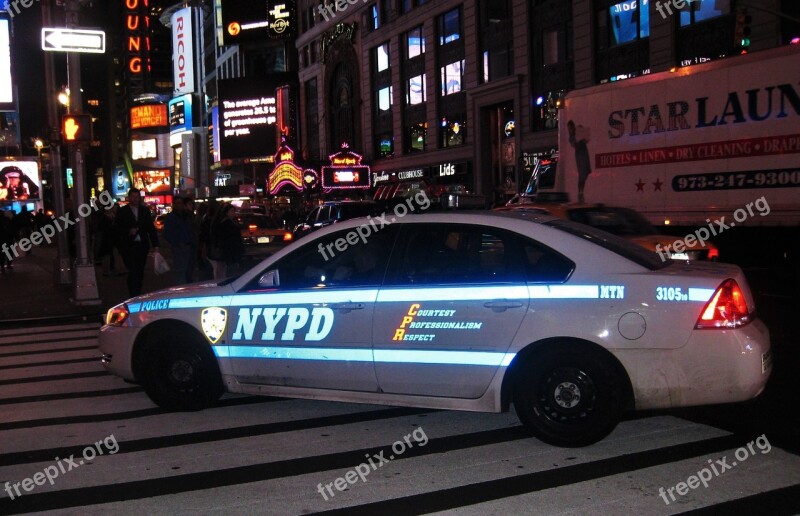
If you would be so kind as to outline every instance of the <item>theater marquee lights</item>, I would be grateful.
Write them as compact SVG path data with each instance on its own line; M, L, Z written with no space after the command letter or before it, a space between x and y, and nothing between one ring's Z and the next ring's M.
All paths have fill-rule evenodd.
M149 5L149 0L122 0L126 11L126 30L127 62L128 70L134 74L140 74L143 68L150 72L149 52L150 50L150 40L148 34L150 23L150 18L147 12Z
M362 164L362 156L350 150L349 146L346 142L342 144L340 152L329 156L331 162L331 166L321 167L322 183L322 189L366 189L370 187L370 167Z
M276 164L273 170L268 177L267 184L268 190L271 195L275 195L285 186L290 186L299 191L303 191L304 187L304 175L303 170L294 163L294 151L286 145L285 137L281 137L281 144L274 158Z

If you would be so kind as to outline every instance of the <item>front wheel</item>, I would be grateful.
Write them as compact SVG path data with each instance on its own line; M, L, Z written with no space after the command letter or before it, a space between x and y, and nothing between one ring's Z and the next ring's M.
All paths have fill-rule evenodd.
M222 383L216 359L206 345L183 335L170 333L161 336L148 350L142 381L145 392L160 407L171 410L198 410L211 405L218 400L223 391Z
M515 409L521 421L539 439L550 444L567 447L577 447L592 444L607 436L616 426L620 418L622 403L622 384L609 359L593 349L583 346L565 345L557 349L550 349L530 357L524 365L515 385L514 399Z

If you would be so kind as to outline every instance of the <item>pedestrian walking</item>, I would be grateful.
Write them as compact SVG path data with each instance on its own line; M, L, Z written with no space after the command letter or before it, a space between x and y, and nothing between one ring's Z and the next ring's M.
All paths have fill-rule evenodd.
M99 242L98 249L98 258L101 263L102 271L103 276L108 276L116 273L116 264L114 252L114 248L117 247L118 236L118 232L116 219L118 208L115 204L111 209L104 210L98 213L99 217L97 225L97 231L95 235Z
M244 254L244 245L240 229L234 220L235 210L234 205L226 204L220 209L211 229L211 244L208 258L212 261L215 280L220 280L225 278L234 271Z
M174 196L172 210L164 219L163 237L170 245L172 253L173 264L172 268L175 284L179 285L193 282L193 269L190 269L190 263L193 263L193 254L195 247L195 236L192 218L187 209L185 201L182 197Z
M201 204L198 209L199 224L198 233L198 269L201 280L213 279L213 266L208 256L211 244L211 229L217 213L218 209L217 203L213 200L208 203Z
M127 283L130 297L141 294L145 268L147 263L147 258L151 245L154 250L159 250L158 237L153 222L153 217L149 209L142 201L140 191L135 188L130 188L127 198L128 204L119 209L117 217L117 228L120 240L121 253L128 271Z

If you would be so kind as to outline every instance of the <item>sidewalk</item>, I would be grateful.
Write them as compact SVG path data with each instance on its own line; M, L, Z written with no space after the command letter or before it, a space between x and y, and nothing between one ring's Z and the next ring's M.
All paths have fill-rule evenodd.
M104 277L100 266L95 267L101 304L92 306L80 306L69 301L73 294L71 285L57 285L54 270L56 262L57 250L55 246L36 246L32 253L15 259L13 271L0 274L0 325L14 323L43 321L86 317L90 320L100 320L100 316L109 308L129 298L125 275ZM145 273L143 292L148 292L172 286L172 273L156 276L150 264ZM117 254L115 263L118 269L125 269L121 259ZM161 248L162 253L169 259L169 248Z

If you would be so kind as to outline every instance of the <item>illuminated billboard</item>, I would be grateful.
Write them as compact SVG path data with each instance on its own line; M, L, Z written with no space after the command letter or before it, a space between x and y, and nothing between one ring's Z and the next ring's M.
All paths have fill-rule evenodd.
M163 104L147 104L134 106L130 110L130 129L137 129L153 127L168 127L167 106Z
M195 77L195 60L193 38L193 20L194 8L187 7L172 14L171 19L173 55L173 77L176 93L192 93L196 90Z
M181 145L180 135L187 132L191 132L193 125L193 106L191 94L187 94L171 99L168 104L168 110L170 137L170 146Z
M13 89L11 73L10 41L9 20L0 18L0 111L14 111L13 94Z
M142 140L131 140L131 159L135 160L148 159L157 159L158 156L157 151L157 142L155 138Z
M164 169L162 170L157 170L137 171L133 173L134 179L134 187L143 191L145 195L150 195L167 194L171 193L170 180L170 170Z
M362 164L362 156L350 150L348 143L343 143L339 152L330 156L331 166L325 166L321 168L322 182L322 188L326 190L333 189L365 189L370 187L371 183L371 174L370 167Z
M0 162L0 202L5 202L29 200L36 200L40 199L40 188L41 184L38 164L37 161L13 160L7 158Z
M276 91L280 86L296 83L296 75L291 73L278 73L260 77L241 78L218 81L220 159L239 159L271 156L276 153L278 145L278 133L279 109Z
M262 41L266 39L289 39L297 32L296 9L295 0L268 0L255 3L251 0L221 0L223 44L230 45L250 41Z

